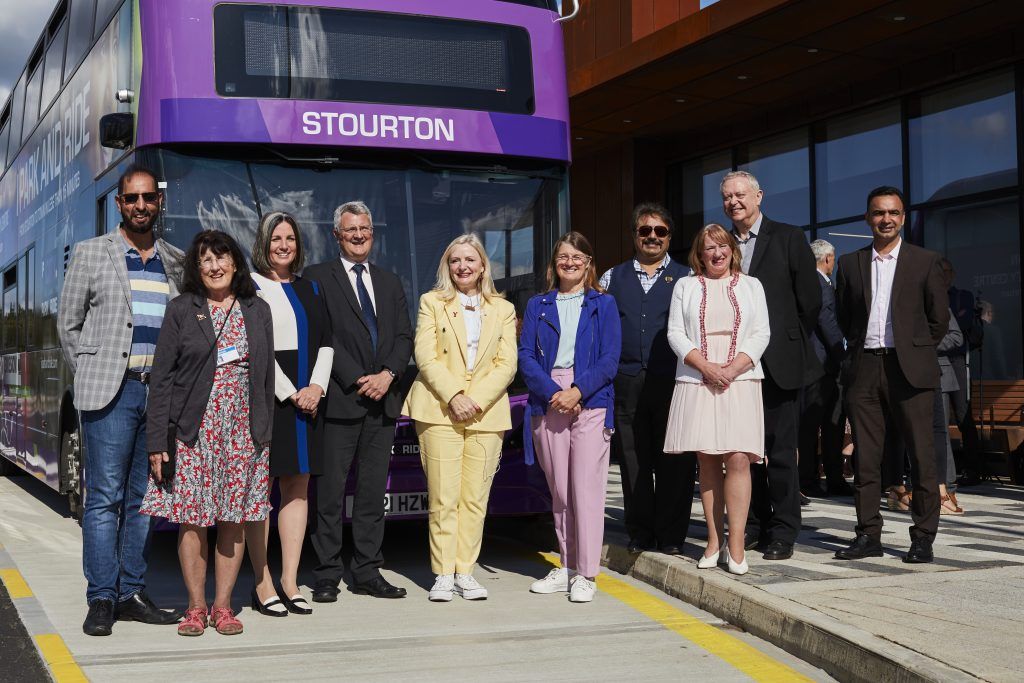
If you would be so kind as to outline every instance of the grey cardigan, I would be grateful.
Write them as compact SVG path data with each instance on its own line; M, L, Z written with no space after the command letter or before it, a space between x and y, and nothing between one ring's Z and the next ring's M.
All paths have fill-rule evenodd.
M177 440L190 445L195 443L212 388L216 364L216 353L212 351L216 335L205 297L187 293L172 300L167 306L155 353L147 410L147 452L153 453L166 451L168 424L177 420ZM268 304L259 298L237 300L243 315L249 348L250 410L250 426L255 444L267 444L271 441L274 394L275 364L271 310Z

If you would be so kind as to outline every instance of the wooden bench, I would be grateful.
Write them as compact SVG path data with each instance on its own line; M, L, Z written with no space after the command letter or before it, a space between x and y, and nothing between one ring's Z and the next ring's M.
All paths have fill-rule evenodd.
M972 405L975 421L978 426L979 444L985 470L993 476L1008 477L1013 483L1024 484L1024 381L974 380L972 384ZM961 437L957 427L950 427L950 438L959 441Z

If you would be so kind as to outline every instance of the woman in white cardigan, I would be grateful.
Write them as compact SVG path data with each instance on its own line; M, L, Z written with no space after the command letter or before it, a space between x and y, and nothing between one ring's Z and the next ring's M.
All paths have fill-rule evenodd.
M770 337L767 305L761 282L741 272L741 255L734 237L720 225L708 224L696 236L688 258L693 273L679 281L673 291L668 324L668 340L678 359L675 388L669 414L665 453L698 452L701 499L708 527L708 543L698 568L708 568L724 563L733 574L745 574L748 568L744 552L744 532L751 493L750 464L764 461L764 420L761 390L763 371L759 363ZM730 532L726 547L724 517L727 510Z

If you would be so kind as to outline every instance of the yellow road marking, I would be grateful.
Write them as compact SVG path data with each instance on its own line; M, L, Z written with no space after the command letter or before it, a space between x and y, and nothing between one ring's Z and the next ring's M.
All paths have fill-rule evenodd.
M43 634L35 636L36 643L43 656L50 668L55 682L60 683L87 683L88 679L77 664L62 638L55 634Z
M764 683L786 683L812 680L748 644L678 609L667 602L611 576L600 574L595 581L599 589L726 662L755 680ZM556 566L560 566L558 556L544 552L543 557Z
M0 580L2 580L12 600L21 598L32 597L33 594L20 572L16 569L0 569Z

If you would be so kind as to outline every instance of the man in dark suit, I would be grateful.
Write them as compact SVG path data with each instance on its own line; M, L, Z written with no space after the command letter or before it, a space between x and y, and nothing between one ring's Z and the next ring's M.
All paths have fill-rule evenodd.
M757 278L763 284L768 305L771 339L762 359L766 376L761 385L764 408L767 465L752 465L752 498L747 533L747 548L763 550L765 560L782 560L790 557L800 528L800 500L797 452L801 389L821 376L824 371L810 347L809 332L815 328L821 304L821 292L813 256L802 231L793 226L775 222L760 212L763 193L756 178L745 170L726 174L721 184L724 212L730 220L741 251L743 272Z
M385 494L396 420L401 410L403 397L398 380L407 368L414 344L405 295L398 277L367 262L375 239L371 213L364 203L356 201L339 206L334 215L334 232L341 250L340 259L309 267L304 275L323 286L334 339L334 356L326 407L324 443L325 457L323 474L317 479L317 522L311 538L318 557L312 599L317 602L335 602L344 570L341 558L346 482L353 460L358 464L358 475L352 510L353 555L350 567L354 592L384 598L402 598L407 590L392 585L381 576Z
M874 237L872 245L840 258L837 282L838 319L849 345L849 362L843 384L848 387L847 402L857 450L855 501L858 519L856 538L850 546L836 553L836 559L857 559L883 555L880 540L883 520L879 512L882 458L888 423L900 431L915 467L912 505L911 548L903 562L932 562L932 544L937 530L940 504L932 430L934 392L941 385L936 347L948 330L950 312L938 254L903 241L900 233L906 218L902 193L895 187L878 187L868 195L866 219Z
M852 491L843 477L843 458L842 453L845 417L840 407L839 375L841 362L845 353L844 340L836 318L835 298L831 277L835 264L835 248L826 240L816 240L809 245L815 258L821 288L822 304L816 327L812 332L811 341L817 358L826 371L820 378L804 387L800 425L799 454L800 488L807 495L818 496L822 493L818 471L819 459L819 431L821 436L821 459L825 471L827 487L825 493L829 495L852 495Z

